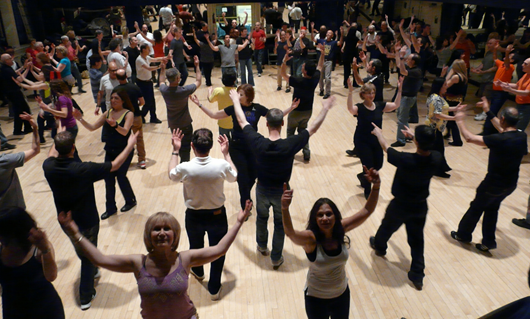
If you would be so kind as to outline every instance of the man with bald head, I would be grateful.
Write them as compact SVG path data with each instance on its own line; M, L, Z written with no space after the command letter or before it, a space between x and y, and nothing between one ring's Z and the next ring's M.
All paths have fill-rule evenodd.
M105 105L106 109L102 110L104 112L110 108L110 102L111 94L114 88L119 85L117 78L118 65L114 62L110 62L108 65L108 73L101 78L100 85L95 113L98 116L103 96L105 96Z
M29 122L18 117L25 112L27 113L31 113L30 109L25 97L17 83L15 83L13 79L19 82L23 82L23 78L14 71L12 67L14 63L13 57L9 54L5 53L0 56L0 83L5 91L5 96L9 102L13 109L14 117L13 135L23 135L31 133L33 131ZM20 69L22 71L27 70L26 66Z
M474 135L468 130L465 124L465 105L459 108L455 116L458 127L462 136L467 142L488 147L490 151L488 162L488 173L477 189L475 198L471 203L469 208L459 223L458 230L451 232L451 237L461 242L470 243L472 239L472 234L480 218L484 212L482 229L483 237L481 244L475 244L478 250L486 252L497 247L495 236L496 225L498 217L498 212L501 202L514 191L517 185L520 164L523 156L527 154L527 135L522 131L517 129L519 118L519 113L515 107L508 107L501 111L500 118L490 111L489 103L486 97L482 97L482 101L476 104L482 107L488 118L500 133L484 136Z

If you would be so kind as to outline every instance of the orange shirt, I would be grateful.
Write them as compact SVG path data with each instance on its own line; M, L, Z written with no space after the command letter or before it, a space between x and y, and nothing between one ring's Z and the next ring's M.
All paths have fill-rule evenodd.
M506 68L504 62L500 60L495 60L495 63L498 68L498 69L495 74L495 76L493 82L494 83L498 80L509 83L511 81L512 75L516 67L512 64L509 65L509 68ZM503 91L503 89L499 86L495 86L497 85L493 84L493 89L499 91Z
M517 90L519 90L530 91L530 74L526 73L517 83ZM525 96L517 95L516 96L516 103L519 104L530 104L530 95Z

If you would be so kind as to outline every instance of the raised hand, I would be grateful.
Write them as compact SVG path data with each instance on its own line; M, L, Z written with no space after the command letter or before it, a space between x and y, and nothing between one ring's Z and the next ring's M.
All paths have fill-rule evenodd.
M365 51L360 51L359 53L359 57L363 63L364 63L367 57L366 56L364 52ZM355 57L354 59L356 59Z
M191 96L190 94L189 99L193 102L198 106L200 106L200 103L198 97L194 94L192 95Z
M72 236L78 233L79 233L79 229L75 222L73 220L71 210L66 213L63 211L64 212L60 212L58 216L58 220L60 224L63 229L68 235L68 236Z
M253 202L250 200L248 199L246 200L245 209L240 211L237 218L238 222L242 223L247 219L250 214L251 208L252 210Z
M219 135L218 142L220 145L222 154L225 156L228 154L229 150L229 139L223 134L224 135Z
M81 120L83 116L79 110L75 109L72 112L72 114L77 121ZM97 109L98 113L99 111L99 106Z
M194 60L194 65L197 67L198 66L200 61L199 62L199 58L196 54L193 58Z
M381 182L379 175L379 173L376 169L372 168L368 169L364 164L363 166L364 174L366 178L368 181L369 182L375 185L376 184L380 184Z
M292 201L294 189L288 190L287 187L287 183L284 183L283 188L283 193L281 199L281 207L284 208L288 208L290 205Z
M183 134L181 130L177 128L176 130L174 129L172 133L172 143L174 151L177 152L180 150L181 144L182 139L184 135Z
M482 108L485 113L486 113L490 111L490 106L489 102L486 97L483 96L481 99L483 101L475 103L477 104L475 105Z
M51 248L45 232L40 229L36 228L32 228L29 232L28 238L29 242L36 246L41 252L43 252L47 251Z
M336 97L333 95L327 99L322 101L322 104L325 109L329 110L334 106L336 101Z
M347 79L347 83L348 87L350 93L354 91L353 82L352 84L352 80L350 77Z
M405 136L405 137L413 139L412 138L414 137L414 133L409 127L405 125L405 128L401 130L402 132Z
M301 99L296 98L294 99L293 99L291 107L293 108L291 109L295 109L299 106L300 100Z
M37 128L37 125L31 115L25 112L23 112L23 113L19 115L20 119L25 120L23 121L28 121L33 128Z
M231 89L229 95L230 97L234 103L239 102L240 95L239 94L236 90L237 89Z

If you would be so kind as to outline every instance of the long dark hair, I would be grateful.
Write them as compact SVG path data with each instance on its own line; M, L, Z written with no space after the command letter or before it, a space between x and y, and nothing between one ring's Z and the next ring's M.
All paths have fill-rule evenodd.
M32 245L28 238L30 230L37 227L34 219L23 208L17 207L10 207L0 210L0 236L3 240L3 244L8 245L15 245L27 252L32 246Z
M457 49L452 52L452 53L449 60L448 61L447 66L452 66L453 62L456 60L461 58L461 55L465 53L465 51L461 49Z
M153 33L153 37L155 41L155 43L159 43L163 41L162 33L158 30L155 30Z
M126 90L122 88L114 88L111 94L111 95L115 93L120 97L123 103L123 108L127 109L133 112L134 112L134 108L128 95Z
M429 95L435 94L439 95L441 89L445 83L445 78L439 77L438 77L434 79L432 83L431 88Z
M350 241L349 237L345 236L345 231L343 227L341 222L342 216L338 208L334 202L328 198L319 198L315 203L310 211L309 216L308 224L306 229L310 230L314 233L316 240L319 244L323 242L325 238L317 223L317 218L316 220L317 213L321 206L325 204L329 205L333 212L335 217L335 223L333 228L332 237L335 240L341 245L345 243L349 245Z

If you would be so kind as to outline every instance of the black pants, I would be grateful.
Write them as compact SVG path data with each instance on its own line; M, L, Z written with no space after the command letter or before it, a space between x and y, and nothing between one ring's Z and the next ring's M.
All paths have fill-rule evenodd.
M190 245L190 249L197 249L204 248L204 236L207 232L210 247L217 245L228 231L227 214L224 206L220 208L211 210L197 210L187 209L185 217L185 225ZM211 263L210 272L210 277L208 283L208 289L211 294L216 294L219 290L221 286L221 277L225 259L225 256L223 256ZM192 268L193 272L199 276L204 276L204 271L203 266Z
M438 170L435 175L439 176L440 175L446 172L451 170L451 169L447 163L445 156L445 148L443 136L442 132L437 129L436 130L436 137L433 149L441 153L442 157L442 161L439 166Z
M426 201L420 202L406 202L398 200L394 198L390 203L380 226L375 236L375 246L378 251L385 252L388 247L387 243L394 232L396 232L404 223L406 228L408 243L411 249L412 261L410 270L408 276L410 280L422 282L423 281L425 265L424 258L424 237L423 230L425 225L428 208Z
M180 83L179 81L179 86L184 86L189 74L187 68L186 61L175 66L176 69L179 70L181 78Z
M38 130L39 136L42 143L44 140L44 130L47 129L51 129L51 138L54 138L57 132L57 130L55 118L52 114L48 112L44 112L43 116L37 116Z
M530 318L530 297L525 297L508 304L487 314L479 319L513 319Z
M241 207L243 210L247 199L251 200L251 190L255 183L257 177L256 160L253 154L244 141L240 140L233 140L229 147L229 152L232 160L237 169L238 174L237 181L239 189Z
M22 92L20 91L14 91L10 92L6 92L6 97L13 109L14 121L13 134L20 134L24 132L32 132L31 124L27 121L20 119L19 115L24 114L22 112L31 113L29 106Z
M190 160L191 146L191 142L193 134L193 128L192 124L182 128L178 128L182 131L183 137L181 143L181 147L179 151L180 163L186 162ZM170 128L171 133L172 131L177 128Z
M373 168L379 171L383 165L384 159L383 152L376 137L371 135L372 136L354 136L354 144L357 151L358 157L360 158L362 165L366 166L368 169ZM363 169L361 167L361 174L357 176L361 177L361 186L363 186L365 198L368 198L371 192L371 185L365 178Z
M213 62L209 63L204 62L200 62L200 67L205 78L206 84L206 86L212 86L211 80L211 76L214 65L214 63Z
M492 249L497 247L495 237L496 225L498 217L498 212L501 202L515 190L516 186L503 186L498 183L485 179L477 189L475 198L471 203L469 208L459 223L458 232L458 237L465 241L471 241L473 232L483 213L484 213L482 229L483 237L482 244Z
M139 80L141 79L136 79L136 84L141 90L144 97L145 103L142 109L142 117L145 117L150 112L150 120L153 121L158 119L156 113L156 102L155 100L153 84L151 80L147 81Z
M384 79L385 83L388 83L390 75L390 59L387 58L386 55L381 54L379 58L381 60L382 64L382 72L384 76ZM375 5L374 6L375 8Z
M132 150L125 161L117 171L112 172L105 177L106 195L106 211L109 215L117 212L115 197L116 189L115 185L117 180L126 204L131 204L136 201L133 189L126 175L134 154L134 150ZM117 158L118 156L123 150L117 149L106 149L105 162L110 162Z
M460 132L456 123L456 121L448 121L446 126L447 132L448 135L452 136L453 142L454 144L458 145L462 145L463 143L460 134ZM460 103L456 101L447 101L450 107L456 106ZM449 116L454 116L454 112L449 112Z
M92 300L92 296L95 294L94 281L94 277L97 271L97 267L93 265L90 261L78 247L73 241L74 246L76 253L81 261L80 283L79 286L80 300L82 304L86 304ZM80 230L81 235L97 247L98 238L99 230L99 224L91 228L83 230Z
M347 53L343 54L343 58L344 76L343 86L347 87L347 81L351 74L351 65L353 61L354 55L352 54L345 54ZM356 83L354 79L353 81L354 87Z
M348 286L342 295L338 297L330 299L323 299L315 297L309 296L305 293L305 304L306 312L308 319L329 319L330 317L333 319L345 319L349 318L350 300L350 291Z

